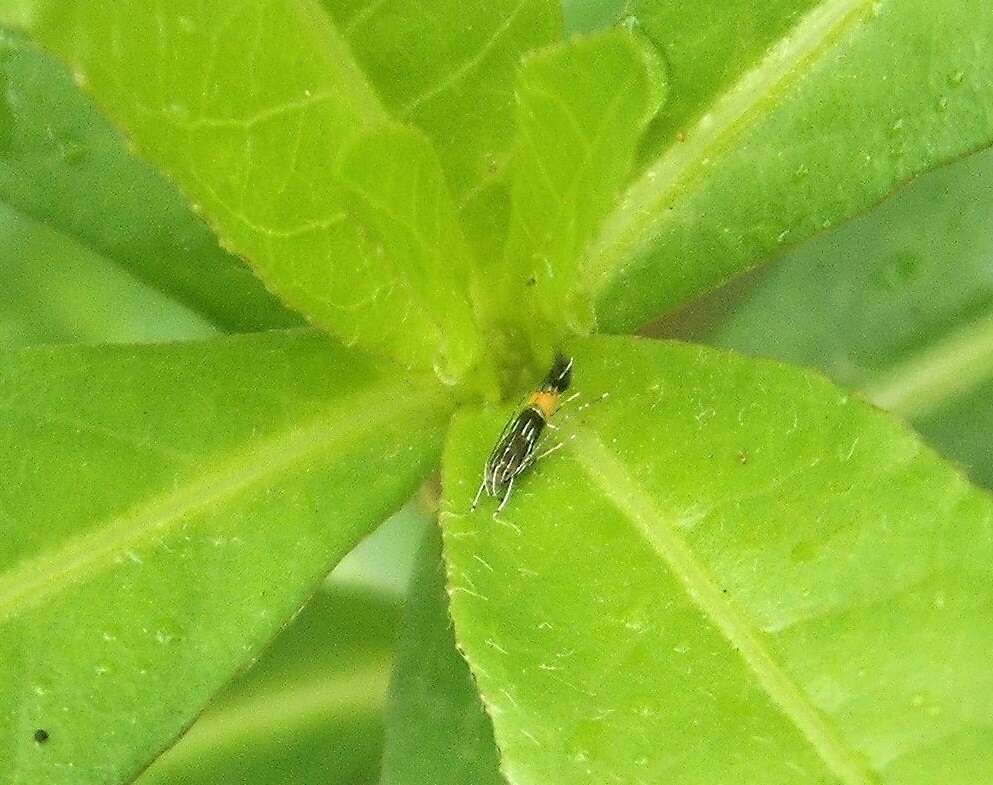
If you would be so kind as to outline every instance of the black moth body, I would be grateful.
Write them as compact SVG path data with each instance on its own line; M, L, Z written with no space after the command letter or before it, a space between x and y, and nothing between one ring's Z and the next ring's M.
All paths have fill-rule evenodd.
M530 395L525 405L505 426L484 467L483 478L471 507L475 509L482 494L501 499L494 515L502 510L509 499L515 479L527 469L535 459L535 451L547 422L560 406L562 394L570 387L571 379L572 359L559 354L541 385Z

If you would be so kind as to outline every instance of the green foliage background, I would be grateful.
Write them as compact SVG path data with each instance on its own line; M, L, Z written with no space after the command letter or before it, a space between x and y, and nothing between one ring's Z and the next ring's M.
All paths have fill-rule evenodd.
M993 781L989 668L993 505L984 489L993 483L993 179L993 17L984 3L912 0L691 4L646 0L618 3L301 0L159 4L2 0L0 52L0 583L0 779L17 783L156 782L515 783L977 783ZM500 520L467 511L491 437L560 345L576 356L576 389L597 405L560 414L562 449L533 470ZM697 344L591 335L635 331ZM422 484L441 465L441 493Z

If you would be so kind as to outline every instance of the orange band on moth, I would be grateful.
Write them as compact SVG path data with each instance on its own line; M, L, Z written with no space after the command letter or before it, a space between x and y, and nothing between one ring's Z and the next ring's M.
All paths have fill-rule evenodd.
M539 390L532 393L528 401L528 405L534 407L540 411L546 420L550 419L559 408L561 395L557 392Z

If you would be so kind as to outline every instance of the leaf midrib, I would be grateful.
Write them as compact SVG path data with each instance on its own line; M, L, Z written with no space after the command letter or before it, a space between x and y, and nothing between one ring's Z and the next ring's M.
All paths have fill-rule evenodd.
M90 574L96 573L107 560L161 534L166 529L189 516L235 497L259 484L327 451L352 437L375 433L387 423L420 410L429 410L434 400L426 391L414 397L405 386L381 386L333 403L334 411L323 414L306 423L276 434L261 442L240 446L214 471L192 478L185 484L115 516L84 534L72 537L57 547L25 560L0 576L0 624L27 607L32 607L65 590Z
M666 563L695 606L720 632L743 661L774 704L809 743L826 766L845 785L876 785L877 779L868 769L858 753L850 748L837 731L815 707L801 688L772 657L749 622L725 597L705 566L669 523L650 495L636 480L614 453L588 428L577 427L571 451L590 478L612 504L630 520L637 532Z
M581 286L595 296L608 287L616 275L636 259L667 219L669 211L663 208L674 201L679 191L701 172L705 162L733 135L749 124L759 106L787 84L799 78L798 74L855 23L869 4L869 0L828 0L810 11L766 56L759 64L713 102L711 110L703 114L681 142L674 143L630 186L606 220L586 256Z

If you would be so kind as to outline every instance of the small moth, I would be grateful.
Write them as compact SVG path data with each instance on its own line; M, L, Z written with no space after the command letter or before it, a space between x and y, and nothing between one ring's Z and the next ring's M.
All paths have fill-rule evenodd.
M488 497L502 497L494 515L500 512L509 500L515 479L526 470L536 459L562 445L557 445L545 453L535 456L535 450L543 430L562 403L562 395L570 387L573 358L559 354L542 383L529 397L525 405L505 426L484 467L482 482L471 505L474 511L484 491Z

